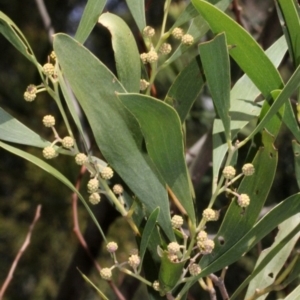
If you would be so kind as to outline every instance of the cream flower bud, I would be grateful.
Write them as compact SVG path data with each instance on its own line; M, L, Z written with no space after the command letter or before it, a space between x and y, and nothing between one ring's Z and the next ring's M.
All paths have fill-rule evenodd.
M172 32L172 36L176 39L181 39L183 35L184 34L183 29L177 27L175 28L174 28Z
M174 215L171 220L172 227L175 228L179 229L183 224L183 218L179 215Z
M89 181L87 185L88 191L89 193L93 193L97 192L99 187L99 183L98 179L94 178L90 180Z
M186 35L183 35L181 40L182 42L182 44L190 46L191 45L194 43L194 39L192 35L188 34L184 34Z
M224 178L229 179L235 178L234 177L236 173L236 172L235 168L231 166L226 166L223 170L223 174Z
M197 244L198 248L200 249L201 253L207 255L205 254L210 254L214 248L215 246L215 244L213 240L208 239L204 241L198 241Z
M122 185L118 184L115 184L113 187L113 192L117 195L122 194L124 190Z
M180 245L176 242L172 242L168 244L167 248L169 253L171 254L175 254L180 251Z
M56 59L56 55L54 51L52 51L50 55L50 57L54 62Z
M197 241L202 241L202 242L206 240L207 238L207 232L206 232L203 230L202 230L198 233L197 237Z
M155 34L155 30L154 28L150 26L146 26L143 30L143 35L146 37L150 37L150 38L154 36Z
M248 206L250 203L250 199L248 195L246 194L240 194L237 200L237 202L239 206L244 208Z
M98 194L100 193L95 192L93 193L89 196L89 202L94 205L98 204L100 202L101 198L102 197Z
M157 52L153 49L149 51L147 55L147 62L152 63L156 62L158 60L158 56Z
M112 274L112 272L110 268L102 268L100 272L101 277L105 280L111 280Z
M129 265L134 269L138 267L140 263L140 257L138 255L134 254L130 256L128 260Z
M146 64L147 62L148 54L146 53L141 53L140 55L140 59L141 59L143 64Z
M42 69L44 74L47 76L52 76L54 73L54 65L50 63L45 63L47 64L44 64Z
M159 49L159 52L164 55L166 55L170 53L172 49L171 45L168 43L163 43Z
M117 252L115 251L119 248L118 247L117 243L113 242L109 242L106 246L108 252L112 253Z
M63 138L62 142L62 146L65 148L69 149L73 147L74 145L74 139L71 137L67 136Z
M42 121L45 127L53 127L55 124L55 118L51 115L48 115L44 116Z
M208 208L204 210L202 215L205 221L214 221L216 218L216 213L213 209L209 208Z
M76 164L81 165L83 165L86 161L87 163L88 159L87 156L83 153L79 153L75 156L75 160Z
M189 266L189 271L192 276L196 276L196 275L200 274L201 270L200 266L198 264L194 263Z
M58 155L54 148L52 146L48 146L44 148L43 151L43 156L47 159L51 159L57 156Z
M25 101L30 102L34 101L36 97L36 94L32 94L26 91L25 92L23 96Z
M160 291L160 287L159 280L158 282L157 280L153 282L153 286L152 284L154 290L159 291Z
M113 176L113 171L110 167L106 167L102 169L100 173L101 177L106 180L108 180L112 178Z
M242 171L245 176L250 176L254 174L255 170L254 166L252 165L254 164L249 163L245 164L242 168Z
M148 83L145 79L141 79L140 82L140 90L142 91L146 90L149 85L149 81Z

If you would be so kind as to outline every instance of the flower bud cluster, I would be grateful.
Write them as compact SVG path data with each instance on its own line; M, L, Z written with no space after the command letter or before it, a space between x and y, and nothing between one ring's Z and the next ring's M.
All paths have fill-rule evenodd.
M137 254L132 254L129 258L128 260L128 264L134 269L136 269L139 265L141 261L140 262L140 258Z
M67 136L63 138L62 141L62 146L67 149L71 149L74 145L74 139L71 137L69 136Z
M113 253L117 251L118 247L117 243L113 242L109 242L106 246L107 250L109 253Z
M183 224L183 219L182 217L178 215L174 215L171 220L172 227L177 229L181 228L181 227Z
M105 280L111 280L112 276L112 272L110 268L102 268L100 272L100 276Z
M122 185L118 184L116 184L112 187L114 188L112 189L115 194L118 195L122 194L124 190Z
M83 153L79 153L75 156L75 160L76 164L81 165L82 165L88 161L88 157Z
M240 194L237 199L237 202L239 206L243 208L247 207L250 203L250 199L248 195L246 194Z
M177 39L181 40L182 44L189 46L193 44L194 43L194 39L192 35L188 34L184 34L184 33L183 29L177 27L173 29L172 33L171 33L174 38Z
M217 221L219 217L219 212L210 208L208 208L204 210L202 214L203 219L207 222L210 221Z
M141 79L140 82L140 90L142 91L146 90L149 85L149 81L148 83L145 79Z
M231 179L235 177L236 171L234 167L230 166L226 166L223 170L223 174L224 178L229 179Z
M106 167L104 168L100 171L100 175L103 179L108 180L112 178L113 176L113 171L110 167Z
M150 38L154 36L155 34L155 30L154 28L150 26L146 26L143 30L143 35L146 37Z
M92 178L94 179L89 180L88 185L87 183L88 192L91 193L96 193L98 190L99 186L99 182L97 178Z
M200 266L198 264L194 263L189 266L189 271L192 276L196 276L196 275L200 274L201 270Z
M28 102L31 102L35 100L37 91L37 87L35 85L31 84L32 85L29 85L24 93L24 100Z
M43 156L47 159L51 159L57 156L58 154L52 146L48 146L44 148L43 151Z
M42 121L45 127L53 127L55 124L55 118L51 115L48 115L44 116L44 117Z
M98 194L100 193L94 192L89 196L89 202L94 205L98 204L100 202L101 198L102 197Z
M54 73L54 65L50 63L47 63L43 65L42 69L44 74L49 77L50 75L51 77Z
M163 43L159 49L159 51L162 55L166 55L169 54L172 50L172 48L170 44L168 43Z

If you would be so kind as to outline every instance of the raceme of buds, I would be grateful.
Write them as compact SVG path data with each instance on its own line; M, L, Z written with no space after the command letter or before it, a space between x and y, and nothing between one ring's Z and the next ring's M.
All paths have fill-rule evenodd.
M171 254L175 254L180 251L180 245L176 242L172 242L168 244L167 248L169 253Z
M83 153L79 153L75 156L75 160L76 164L81 165L83 165L86 161L87 163L88 159L87 156Z
M182 217L178 215L174 215L171 220L172 227L178 229L183 225L183 219Z
M89 193L93 193L97 192L99 187L99 183L98 179L94 178L90 180L89 181L87 185L88 191Z
M236 172L235 168L231 166L226 166L223 170L223 174L224 178L229 179L235 178L234 177L236 173Z
M113 253L117 251L116 250L118 249L118 247L117 243L113 242L109 242L106 246L107 250L109 253Z
M177 27L175 28L174 28L172 32L172 36L176 39L180 39L182 38L184 33L183 30L183 29Z
M134 254L130 256L128 260L129 265L134 269L135 269L139 266L140 262L140 257L138 255Z
M152 63L156 62L158 60L158 56L157 52L153 49L151 50L147 53L147 62Z
M44 63L42 70L43 68L43 73L47 76L52 76L54 73L54 65L50 63L46 63L45 65Z
M89 202L94 205L98 204L100 202L101 198L101 196L96 192L92 193L89 197Z
M237 200L237 202L239 206L244 208L248 206L250 203L250 199L248 195L246 194L240 194Z
M216 211L210 208L208 208L204 210L202 215L205 221L215 221L217 217L216 212Z
M74 139L72 137L68 136L67 136L63 138L62 142L62 146L65 148L69 149L73 147L74 145Z
M42 121L45 127L53 127L55 124L55 118L51 115L48 115L44 116Z
M57 156L58 155L54 148L50 146L48 146L44 148L43 151L43 156L47 159L51 159Z
M182 36L181 40L182 44L189 46L193 44L194 43L194 39L192 35L188 34L186 34Z
M119 184L115 184L113 187L113 189L112 189L115 194L117 195L122 194L124 189L123 190L123 186Z
M108 180L112 178L113 176L113 171L110 167L106 167L102 169L100 173L101 177L106 180Z
M150 38L154 36L155 34L155 29L150 26L146 26L143 30L143 35L146 37L150 37Z
M196 276L196 275L200 274L201 270L200 266L198 264L194 263L189 266L189 271L192 276Z
M168 43L163 43L159 49L159 52L164 55L166 55L170 53L172 49L171 45Z
M110 268L102 268L100 272L100 276L105 280L111 280L112 274L112 272Z
M245 176L250 176L254 174L255 170L254 166L250 163L245 164L242 168L242 171Z
M146 90L149 85L149 81L148 83L145 79L141 79L140 82L140 90L142 91Z

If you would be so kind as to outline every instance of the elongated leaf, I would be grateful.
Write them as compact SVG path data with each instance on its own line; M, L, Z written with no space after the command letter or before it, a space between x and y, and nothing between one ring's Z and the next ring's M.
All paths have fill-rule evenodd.
M115 57L117 72L119 80L123 85L128 92L139 92L140 84L141 72L139 52L138 51L135 40L131 31L125 22L119 17L113 14L107 13L101 15L99 19L99 23L106 27L110 31L112 38L112 43Z
M283 299L285 300L298 300L300 292L300 285L297 285L299 286L295 288L288 296Z
M182 70L176 78L169 90L166 96L164 101L169 104L173 106L176 110L181 120L182 125L183 124L194 102L197 98L205 82L203 75L201 64L198 55Z
M176 21L171 28L170 30L171 32L174 28L179 27L184 24L190 21L194 18L198 16L199 14L197 10L195 8L192 3L189 3L179 16Z
M295 172L297 183L300 190L300 144L295 141L295 140L293 141L292 142L293 151L294 155L294 160Z
M86 40L90 34L92 30L96 24L101 13L106 3L106 0L88 0L87 4L85 8L78 27L75 35L75 39L81 43L83 44Z
M64 175L47 163L40 159L26 152L6 144L0 141L0 147L36 165L60 181L70 189L71 191L76 193L88 212L95 224L99 230L104 240L106 242L106 238L97 220L85 200L79 192L73 185Z
M35 64L37 66L39 65L31 48L25 37L18 27L16 25L10 18L0 11L0 32L11 44L29 60Z
M212 41L200 44L199 48L200 56L202 63L208 87L209 87L216 110L219 116L223 123L225 135L227 141L231 141L229 108L230 110L230 87L231 81L230 72L229 57L225 34L220 34L215 37Z
M0 140L26 145L43 148L50 145L51 143L44 139L33 131L24 125L1 108L0 109Z
M159 179L154 171L155 167L143 149L143 137L136 121L118 99L115 92L125 92L124 88L110 71L94 56L85 48L69 36L63 34L59 34L54 37L54 48L63 71L87 117L93 132L96 142L102 153L108 162L123 179L135 194L140 201L145 204L146 212L148 215L159 206L162 209L158 220L160 225L170 239L175 238L170 224L169 205L168 199L165 187Z
M291 103L290 101L286 101L285 105L285 109L283 119L283 121L285 124L289 129L298 142L300 142L300 132L299 125L297 121L291 105Z
M251 229L232 247L225 252L224 254L202 270L203 271L190 282L185 285L181 292L182 293L186 292L200 277L203 277L215 272L231 264L236 261L245 253L249 251L252 247L281 223L292 216L300 212L300 194L298 193L286 199L279 204L274 208L267 214ZM300 229L300 225L299 223L287 237L284 241L286 244Z
M278 274L284 265L295 245L295 244L300 236L300 232L296 233L296 234L288 243L284 243L281 250L274 253L275 255L269 257L270 262L266 263L265 258L281 243L282 245L282 241L300 222L300 214L296 214L290 218L279 225L279 230L275 240L271 247L262 251L259 257L255 267L255 271L245 280L235 292L235 296L245 287L249 284L245 298L249 298L254 293L256 289L263 289L270 285L275 281ZM265 299L268 295L267 293L259 298ZM257 270L261 270L259 274ZM268 275L272 274L272 276Z
M122 102L136 118L140 125L145 139L146 145L149 155L157 168L163 179L173 192L182 205L193 222L195 221L195 215L193 201L191 194L189 183L187 168L185 163L182 132L180 120L175 110L165 103L154 98L138 94L118 94L119 97Z
M141 33L146 26L145 11L145 5L144 1L128 0L126 0L126 2L131 13Z

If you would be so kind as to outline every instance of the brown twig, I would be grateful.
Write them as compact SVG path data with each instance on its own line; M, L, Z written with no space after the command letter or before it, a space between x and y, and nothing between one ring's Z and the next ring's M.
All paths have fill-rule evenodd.
M75 192L72 195L72 201L73 219L73 223L74 225L73 230L79 242L90 258L94 264L94 265L98 272L102 271L101 270L101 267L91 253L87 244L82 234L79 226L78 215L77 202L78 204L78 196ZM126 300L125 298L117 287L112 281L108 281L109 284L118 298L120 300ZM82 165L80 172L78 176L77 181L75 186L77 190L79 190L81 183L82 178L84 174L86 171L86 167Z
M227 300L229 299L229 295L228 294L225 286L224 281L225 274L227 270L227 267L222 270L222 273L220 277L215 276L217 275L211 274L210 273L209 277L218 288L221 294L223 300Z
M41 205L38 205L36 211L34 219L32 223L29 228L27 235L23 244L15 258L12 264L8 274L0 290L0 300L3 298L5 292L13 277L14 272L21 257L30 243L32 232L36 223L40 217Z
M241 7L238 3L238 0L233 0L232 3L232 10L236 17L236 20L243 28L244 26L241 15L242 8Z

